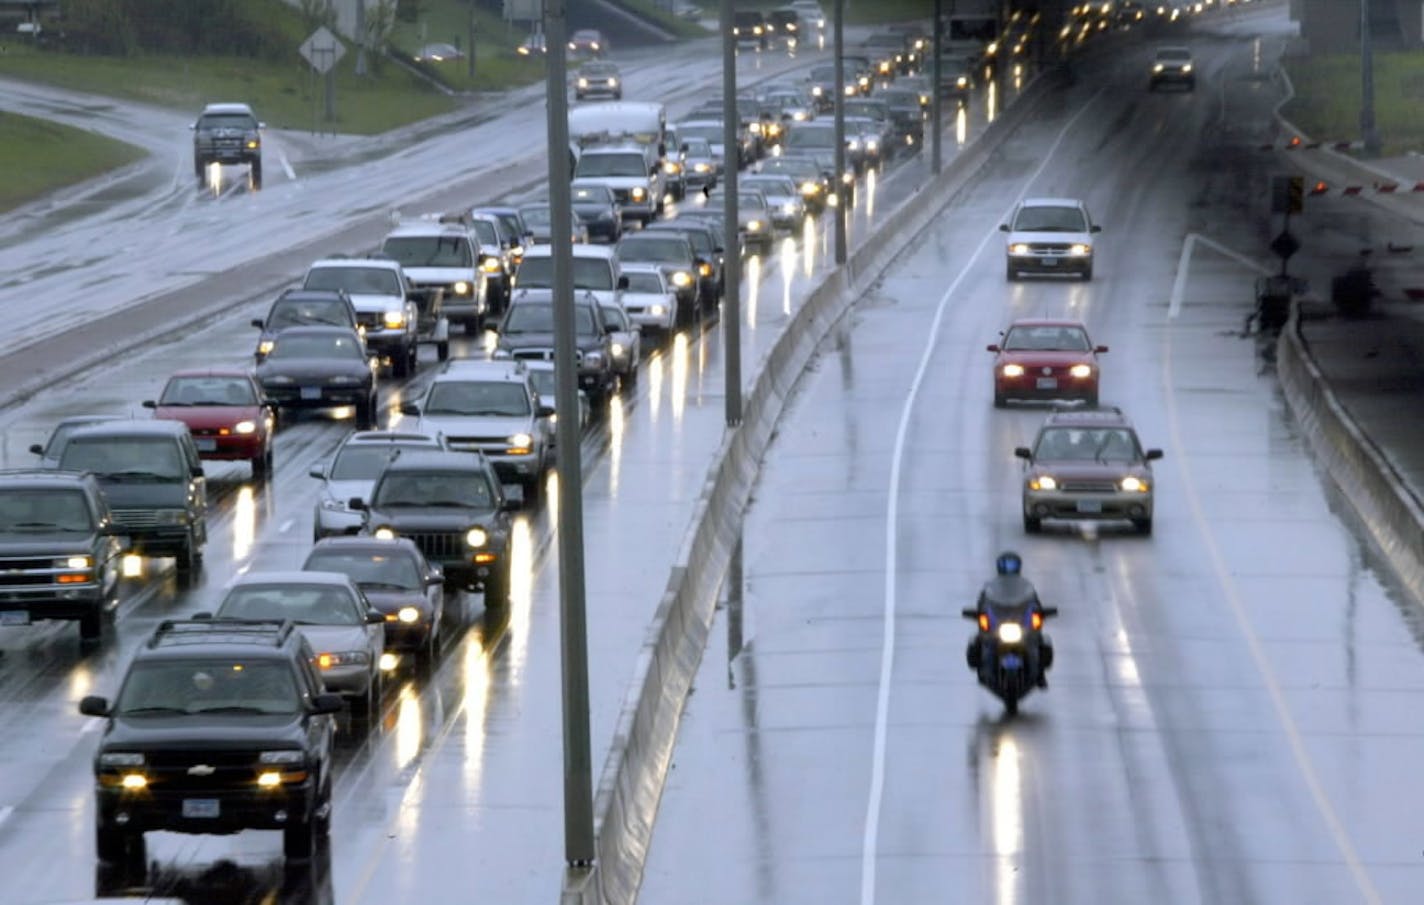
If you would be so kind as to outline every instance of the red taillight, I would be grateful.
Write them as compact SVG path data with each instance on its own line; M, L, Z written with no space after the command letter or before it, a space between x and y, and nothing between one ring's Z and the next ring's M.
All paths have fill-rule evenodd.
M980 630L985 632L989 631L990 623L988 614L982 613L978 617L978 623Z

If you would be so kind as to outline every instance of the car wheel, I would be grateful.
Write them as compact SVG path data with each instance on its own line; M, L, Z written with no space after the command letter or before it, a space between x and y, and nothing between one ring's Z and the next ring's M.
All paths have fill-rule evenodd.
M378 405L376 395L373 393L364 405L358 407L357 416L357 430L373 430L377 428L377 421Z
M447 361L449 357L449 345L448 341L443 341L438 343L437 348L437 357L438 361L443 362Z
M96 854L99 861L121 866L142 866L146 860L146 846L141 832L131 832L118 828L101 826L96 828Z
M995 390L993 404L995 408L1001 409L1006 407L1007 402L1007 398L1004 393L997 390Z
M382 677L379 668L373 673L366 693L357 698L353 705L353 714L359 713L361 718L373 723L379 718L380 705L382 693Z
M252 458L250 462L252 475L255 480L263 479L270 475L272 464L272 453L270 446L258 455Z
M308 820L299 820L290 824L283 829L283 853L286 858L303 860L312 858L315 847L315 829L312 822Z
M1012 264L1006 264L1006 280L1009 282L1015 282L1019 276Z
M96 605L92 610L82 615L79 620L79 633L81 642L90 643L96 643L101 640L103 631L103 606Z
M1041 519L1027 515L1023 516L1023 525L1025 533L1030 534L1035 534L1040 532L1041 528Z
M316 841L318 845L325 842L330 830L332 806L332 796L329 778L314 810L312 822L315 830Z
M503 568L498 570L485 581L483 594L486 610L501 610L507 607L509 602L509 574L507 565Z
M542 483L540 476L522 480L521 485L523 492L523 506L527 509L533 509L537 504L541 495Z
M1099 393L1095 390L1084 397L1085 406L1089 408L1097 408L1099 404Z
M440 651L439 624L435 622L425 642L415 653L415 663L417 672L423 676L428 676L433 672L439 658Z
M1153 520L1151 516L1133 520L1133 525L1137 533L1146 536L1151 536L1153 528Z
M262 185L262 165L260 159L252 161L250 172L251 187L254 189L261 189Z
M175 565L177 572L181 575L190 575L196 572L200 566L200 556L196 537L190 532L184 543L182 548L175 557Z
M1088 264L1082 272L1082 279L1084 282L1093 280L1093 268L1091 264Z

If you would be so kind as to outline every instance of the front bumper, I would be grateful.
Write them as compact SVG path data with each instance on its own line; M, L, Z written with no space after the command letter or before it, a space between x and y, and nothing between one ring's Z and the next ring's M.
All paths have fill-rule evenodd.
M1048 377L1033 373L1033 369L1026 368L1024 375L1017 377L1007 377L998 372L995 377L995 396L1005 399L1031 400L1092 399L1098 395L1098 377L1096 371L1091 377L1077 378L1065 374Z
M0 613L27 613L27 620L74 620L93 613L105 600L103 589L97 581L78 584L19 587L13 586L0 586ZM25 624L24 621L15 620L12 624Z
M1153 517L1153 497L1152 493L1102 492L1097 493L1025 490L1023 494L1023 511L1026 516L1034 518L1103 521L1144 519Z
M255 459L264 452L264 439L256 433L250 434L232 434L225 436L210 435L206 436L195 435L193 439L201 458L207 460L217 460L226 461Z
M1031 251L1026 254L1007 254L1007 264L1016 271L1046 274L1059 273L1085 273L1091 269L1093 260L1092 254L1078 256L1058 253L1051 253Z
M314 519L314 533L319 538L330 536L354 535L359 533L364 524L364 517L362 513L349 510L329 510L318 505L315 510Z
M332 667L318 670L327 691L350 697L362 696L369 692L372 682L371 666L365 664L353 664Z
M365 404L371 396L372 388L367 385L311 385L291 384L287 385L264 385L264 391L269 399L280 407L293 409L308 408L325 408Z
M152 788L136 793L100 786L96 791L97 819L100 826L138 832L160 830L192 834L229 834L249 829L281 829L296 822L308 821L313 814L316 802L315 781L310 777L299 783L287 784L272 790L222 788L210 790L201 789L165 790ZM184 817L184 802L191 800L217 801L217 817Z
M427 646L434 626L427 616L420 621L409 623L402 622L389 616L385 625L385 645L388 650L407 652L420 651Z

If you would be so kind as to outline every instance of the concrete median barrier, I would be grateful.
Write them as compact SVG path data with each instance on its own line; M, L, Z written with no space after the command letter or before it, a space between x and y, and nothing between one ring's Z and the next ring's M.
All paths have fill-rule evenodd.
M1424 600L1424 505L1372 440L1363 432L1337 398L1312 357L1309 344L1301 332L1300 308L1298 304L1277 342L1277 375L1287 402L1315 454L1401 580L1416 598Z
M637 662L596 792L596 861L592 869L567 870L560 900L566 905L631 905L636 901L664 782L672 760L680 718L711 629L722 584L739 534L742 515L758 474L761 457L771 441L785 402L816 350L859 299L861 293L945 207L1003 141L1049 97L1051 79L1039 78L979 137L903 203L849 255L845 266L827 274L812 290L773 345L747 372L753 376L744 400L743 424L727 431L708 471L708 478Z

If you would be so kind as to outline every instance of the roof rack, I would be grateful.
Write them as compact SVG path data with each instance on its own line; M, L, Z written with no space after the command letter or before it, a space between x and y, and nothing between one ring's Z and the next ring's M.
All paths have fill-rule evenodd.
M206 619L162 620L147 643L149 649L156 649L161 641L177 640L186 635L194 642L210 640L212 635L217 632L233 635L246 636L260 641L264 635L272 638L271 644L275 647L281 647L293 632L295 625L291 620L256 620L220 618Z

